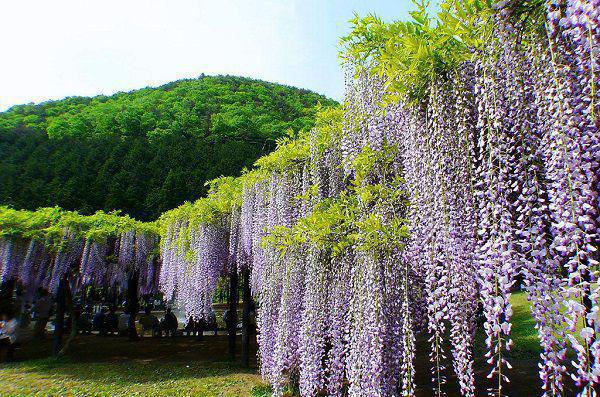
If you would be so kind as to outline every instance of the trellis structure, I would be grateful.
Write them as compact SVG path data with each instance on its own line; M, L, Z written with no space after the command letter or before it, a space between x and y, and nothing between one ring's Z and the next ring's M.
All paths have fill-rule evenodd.
M599 0L540 0L491 2L469 0L443 2L438 20L431 19L424 8L413 14L414 21L386 24L374 17L355 20L355 30L345 39L346 99L343 109L322 109L315 128L281 140L277 149L240 177L215 180L207 197L165 213L158 222L162 264L159 283L165 294L192 315L209 316L219 277L230 277L232 313L236 307L238 274L244 282L244 305L250 305L250 292L258 302L259 354L261 372L280 396L288 385L297 386L303 396L415 395L415 336L429 337L433 393L438 396L446 394L448 370L454 370L462 396L474 396L473 347L478 302L482 303L492 395L503 396L511 371L505 353L512 348L510 294L517 286L527 291L541 344L540 383L545 396L567 395L567 378L580 396L594 396L600 381L600 333L598 272L600 145L599 122ZM123 246L123 264L135 257L131 234ZM70 228L62 228L59 236L69 241ZM20 257L12 250L4 249L4 258ZM235 325L230 333L234 353Z
M137 310L138 293L145 295L158 291L158 278L160 271L160 263L157 253L158 233L154 224L137 222L127 217L99 212L91 216L84 216L55 208L44 208L37 211L20 211L2 207L0 211L0 279L5 294L10 296L16 283L20 283L24 288L26 300L31 300L38 288L46 289L57 298L57 325L55 353L59 352L62 336L62 326L67 298L87 286L120 288L128 291L130 308L132 314L131 333L135 335L134 321Z
M254 170L226 184L230 199L213 226L229 239L229 248L220 242L192 252L222 259L229 269L249 269L252 292L259 302L258 322L261 371L280 396L287 384L298 385L302 395L360 396L414 395L415 335L429 335L434 395L445 395L447 369L454 369L462 395L475 395L472 351L478 302L482 302L493 395L503 395L511 370L505 353L512 348L510 292L523 287L531 301L541 346L540 375L544 395L564 395L566 378L574 380L578 395L593 396L600 381L598 260L599 96L598 53L600 4L596 1L510 1L493 3L473 0L462 2L445 1L437 23L422 9L414 14L414 21L386 24L373 17L355 21L355 30L346 39L347 92L344 109L323 112L314 130L281 142L277 151L259 161ZM218 185L211 196L194 205L221 200ZM184 233L179 248L196 238ZM449 338L451 352L447 359L445 338ZM194 215L177 219L182 226ZM201 241L208 242L212 236L205 231ZM177 251L184 262L186 249ZM577 357L570 365L568 352Z

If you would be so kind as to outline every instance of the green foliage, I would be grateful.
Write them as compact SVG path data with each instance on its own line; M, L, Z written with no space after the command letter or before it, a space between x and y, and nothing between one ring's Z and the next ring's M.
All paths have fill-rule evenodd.
M273 394L273 390L272 386L268 385L261 385L259 386L255 386L252 390L252 397L271 397Z
M458 31L440 23L430 16L427 10L428 3L419 2L417 11L411 13L412 20L387 23L372 15L364 18L355 17L352 21L354 28L351 34L341 39L347 50L346 56L360 66L365 66L372 72L384 77L390 84L388 88L389 100L407 99L413 101L425 97L433 76L455 67L470 56L468 48L458 35Z
M188 224L188 228L196 226L202 223L209 224L217 224L225 221L233 206L238 205L241 198L242 187L240 178L226 177L222 177L206 183L210 187L209 193L206 197L198 199L192 203L187 202L180 206L164 213L159 219L158 222L161 235L166 235L170 226L179 221L183 221Z
M297 224L292 227L290 231L293 238L277 242L282 249L284 244L289 243L309 243L321 249L331 249L333 256L341 253L348 247L354 245L359 238L357 226L354 222L358 216L358 203L355 196L343 192L340 197L334 200L328 199L317 204L313 212L307 216L299 220Z
M202 223L209 224L221 224L228 221L232 210L241 206L242 193L244 186L250 186L265 181L274 173L281 173L292 170L298 170L308 163L310 154L311 136L311 131L303 130L295 134L291 133L284 137L277 140L277 149L256 161L253 169L244 171L240 177L221 177L208 182L209 190L208 195L193 202L187 202L180 206L164 213L158 221L161 236L165 237L173 225L181 224L187 227L175 242L181 250L187 253L189 249L189 235L192 228ZM330 147L341 137L342 121L342 109L338 107L325 108L319 107L316 117L316 127L312 132L312 138L320 153ZM282 247L296 243L304 238L301 231L296 232L294 236L287 234L288 230L275 228L272 235L266 237L274 242L275 236L279 233L278 238L285 244L277 243ZM305 197L298 197L297 201L310 200L310 195L316 191L317 186L312 186ZM328 229L316 224L312 227L316 233L323 233ZM315 218L307 221L317 222ZM316 236L310 237L317 240Z
M99 211L92 215L85 216L73 211L66 211L57 207L41 208L35 211L17 210L4 206L0 206L0 237L32 239L43 241L49 250L59 248L65 230L69 230L76 237L97 241L104 241L110 237L117 237L123 233L134 230L141 233L157 235L159 230L154 222L147 223L134 220L127 215L123 216L116 212L107 213Z
M46 237L44 231L59 222L64 213L64 211L57 207L45 208L41 208L34 212L23 210L17 210L4 206L0 206L0 237L21 237L26 239L33 238L42 240Z
M292 247L304 244L310 244L320 249L329 249L334 256L342 253L351 246L358 250L384 252L404 244L409 235L406 220L398 214L385 216L379 211L371 211L374 205L392 208L399 203L406 204L406 194L402 189L402 180L398 178L386 180L386 174L381 172L392 160L396 147L385 147L381 152L375 152L367 147L356 157L355 164L357 174L350 188L342 192L338 198L319 201L311 213L300 220L290 228L278 226L270 230L263 240L263 245L272 246L283 252ZM382 175L382 183L362 184L363 180L374 174ZM299 198L308 201L310 197Z
M271 153L260 158L255 162L255 166L262 171L267 172L272 172L277 171L281 172L285 170L292 170L305 163L308 158L310 153L309 151L308 138L304 133L295 138L291 137L287 137L277 140L277 149Z
M207 193L205 182L223 175L236 176L245 167L250 167L256 159L274 149L276 141L287 131L309 130L314 124L316 105L331 106L334 102L312 92L245 78L225 76L202 78L178 81L156 88L147 88L127 93L89 98L76 97L34 105L16 106L0 114L0 203L28 209L57 205L89 215L98 210L111 211L116 209L142 220L155 219L162 213L186 201L195 199Z
M315 117L315 129L318 133L314 137L314 144L317 151L316 155L321 155L329 148L339 146L343 133L343 119L344 111L342 107L331 107L327 108L320 108Z
M544 9L544 0L535 0L496 2L489 0L443 0L440 4L440 11L434 16L428 11L430 2L423 0L413 0L417 10L410 13L412 20L387 23L373 15L362 18L358 16L351 20L354 26L352 32L341 40L343 47L342 57L356 65L358 71L365 70L384 78L387 83L385 101L392 102L403 101L414 103L426 98L430 85L436 76L443 75L455 69L464 61L473 59L481 52L493 37L495 26L495 18L498 18L498 5L503 4L501 18L511 18L514 24L531 24L534 29L540 24L540 18L536 18Z

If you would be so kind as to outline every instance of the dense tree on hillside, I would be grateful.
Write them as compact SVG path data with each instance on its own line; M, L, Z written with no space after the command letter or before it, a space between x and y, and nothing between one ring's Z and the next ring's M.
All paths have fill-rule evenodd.
M332 101L309 91L245 78L225 76L214 77L202 76L198 79L177 81L157 88L147 88L127 93L89 98L76 97L34 105L20 105L0 114L0 203L28 209L54 205L89 213L99 209L108 210L118 209L140 219L151 219L185 201L197 198L206 192L205 182L221 175L235 175L274 147L274 141L288 130L298 131L312 126L316 104L333 105Z

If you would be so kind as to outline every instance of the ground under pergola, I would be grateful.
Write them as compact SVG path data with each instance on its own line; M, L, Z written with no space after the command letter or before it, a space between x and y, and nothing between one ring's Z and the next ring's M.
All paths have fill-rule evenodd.
M227 335L207 335L200 340L196 337L154 338L146 337L136 341L118 337L76 336L66 356L57 360L51 357L52 346L50 334L45 340L26 343L17 351L16 362L0 364L0 396L44 395L127 396L137 395L160 396L240 396L260 397L270 396L271 390L258 373L256 355L256 341L252 338L250 353L250 369L229 361ZM515 312L513 334L516 346L511 353L512 357L511 383L507 389L515 395L536 395L539 387L538 370L538 349L533 320L528 312L528 303L523 293L516 293L512 300ZM424 338L419 338L417 342L418 354L416 359L418 396L431 396L429 373L428 344ZM475 361L476 381L479 389L477 395L484 395L489 381L486 377L489 370L483 358ZM480 333L476 340L476 357L482 357L485 347ZM447 369L449 386L455 384L451 367ZM449 390L449 396L457 395L458 390ZM241 342L238 335L238 348Z

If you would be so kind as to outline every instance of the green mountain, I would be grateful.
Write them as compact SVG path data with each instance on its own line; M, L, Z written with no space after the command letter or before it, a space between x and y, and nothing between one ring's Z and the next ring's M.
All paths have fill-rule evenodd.
M154 219L162 212L206 193L205 181L224 175L237 175L261 156L275 148L275 140L290 130L296 131L312 127L316 105L330 106L336 102L309 91L246 78L226 76L202 76L197 79L176 81L156 88L148 88L110 96L74 97L44 103L15 106L0 115L0 203L26 209L55 205L84 213L116 209L142 220Z

